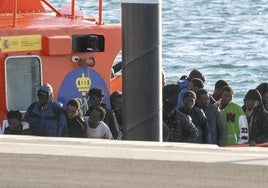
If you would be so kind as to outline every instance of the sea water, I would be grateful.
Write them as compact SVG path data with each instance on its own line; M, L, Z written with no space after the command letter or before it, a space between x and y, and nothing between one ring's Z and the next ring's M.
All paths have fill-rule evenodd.
M226 80L235 90L234 101L241 105L243 104L243 98L248 90L254 88L262 82L268 82L268 5L267 0L162 0L162 65L166 75L167 83L174 83L183 75L188 74L193 69L199 69L206 77L205 87L208 91L213 92L215 82L220 79ZM106 23L116 23L121 22L121 0L103 0L103 21ZM76 0L77 6L85 11L87 16L92 16L98 18L98 12L95 8L99 5L97 0ZM61 5L72 2L69 0L51 0L49 1L59 9Z

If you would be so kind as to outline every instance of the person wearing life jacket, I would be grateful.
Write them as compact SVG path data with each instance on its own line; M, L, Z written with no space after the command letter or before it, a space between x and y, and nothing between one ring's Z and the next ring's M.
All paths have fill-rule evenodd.
M257 144L261 143L268 142L268 113L264 108L262 101L261 95L258 90L254 89L250 89L245 96L244 101L243 109L245 112L249 125L249 142L250 146L254 146Z
M40 87L37 94L38 96L38 101L31 104L27 110L24 117L24 121L28 122L30 124L30 128L32 132L32 135L43 136L55 136L53 137L67 136L68 134L67 126L67 122L63 109L58 103L53 100L53 97L52 88L50 84L45 84Z

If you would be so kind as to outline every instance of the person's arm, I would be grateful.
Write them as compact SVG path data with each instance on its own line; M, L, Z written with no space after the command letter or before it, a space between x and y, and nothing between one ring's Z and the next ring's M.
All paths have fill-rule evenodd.
M115 140L118 136L119 132L119 126L115 115L113 111L111 110L105 110L107 111L105 120L104 121L108 126L113 136L114 139L115 137Z
M239 116L239 129L240 131L238 140L237 144L243 144L248 142L249 137L248 124L247 119L245 114L243 114Z
M108 139L114 139L112 134L108 126L107 127L105 135L105 138Z
M68 137L68 130L66 117L64 113L61 113L60 118L58 124L58 129L57 136L62 137Z
M218 107L217 106L216 118L216 122L217 130L218 138L217 142L218 146L225 146L226 132L223 122L222 116L220 111Z
M198 134L198 130L192 121L188 116L186 116L185 121L183 123L183 128L185 132L186 138L185 136L185 140L186 142L195 143L197 142Z
M200 123L202 128L202 134L203 138L202 139L202 143L212 144L210 143L212 143L211 132L210 127L208 123L207 118L204 112L202 112L204 111L200 109L197 111L200 119Z
M262 112L262 116L258 124L257 125L261 127L256 127L256 129L259 128L261 129L262 134L257 136L255 140L256 140L256 143L261 143L268 142L268 113L267 111L263 111L265 112Z

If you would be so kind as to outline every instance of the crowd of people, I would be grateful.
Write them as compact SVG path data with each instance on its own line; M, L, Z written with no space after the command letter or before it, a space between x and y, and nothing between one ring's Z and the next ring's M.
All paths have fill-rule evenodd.
M248 144L253 147L257 144L268 142L268 83L262 83L256 88L252 88L245 94L243 106L239 106L233 99L234 93L233 87L224 80L218 80L215 84L214 92L211 95L204 87L205 77L198 69L193 69L188 76L183 76L177 83L165 85L163 87L163 117L165 133L164 138L168 141L178 140L184 142L215 144L219 146L228 146L240 144ZM195 124L197 135L193 133L193 128L190 123ZM188 126L185 126L185 116L188 117Z
M62 105L53 99L53 90L51 84L43 84L37 92L38 100L30 105L23 117L22 113L17 110L10 110L7 114L7 119L9 126L5 129L4 134L29 135L41 136L64 137L92 138L109 139L122 139L121 111L122 97L122 93L119 91L112 93L110 99L112 109L106 109L106 106L103 102L104 92L102 88L93 88L89 90L89 95L90 105L85 117L80 115L80 103L75 99L70 99L67 103L65 109L63 109Z
M182 76L179 81L173 84L165 84L165 78L163 78L163 141L168 142L184 142L210 144L215 144L219 146L227 146L239 144L248 144L252 146L261 143L268 142L268 83L261 83L257 88L251 89L245 94L243 106L240 106L233 100L234 92L233 88L225 80L219 80L215 83L215 87L212 94L205 89L205 77L199 70L195 69L187 75ZM90 104L85 116L81 116L80 111L80 103L75 99L70 99L67 103L65 109L57 102L53 98L53 91L52 86L48 84L43 84L37 92L38 101L31 104L27 110L24 116L18 110L12 110L7 113L7 118L9 126L5 130L4 134L21 134L41 136L54 136L71 137L112 139L121 140L123 137L122 112L122 91L114 91L110 96L110 101L111 109L106 108L107 104L103 104L104 92L102 88L91 88L88 93Z

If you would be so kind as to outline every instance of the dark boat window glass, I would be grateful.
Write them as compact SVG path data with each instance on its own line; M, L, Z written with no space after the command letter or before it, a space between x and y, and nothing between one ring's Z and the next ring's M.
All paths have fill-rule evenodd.
M6 86L7 108L9 110L14 110L14 109L22 111L26 111L32 102L37 101L37 91L41 84L41 59L36 56L15 56L7 58L5 63L6 79Z
M78 52L104 52L105 40L103 35L89 34L85 34L87 35L73 35L72 38L72 50Z

